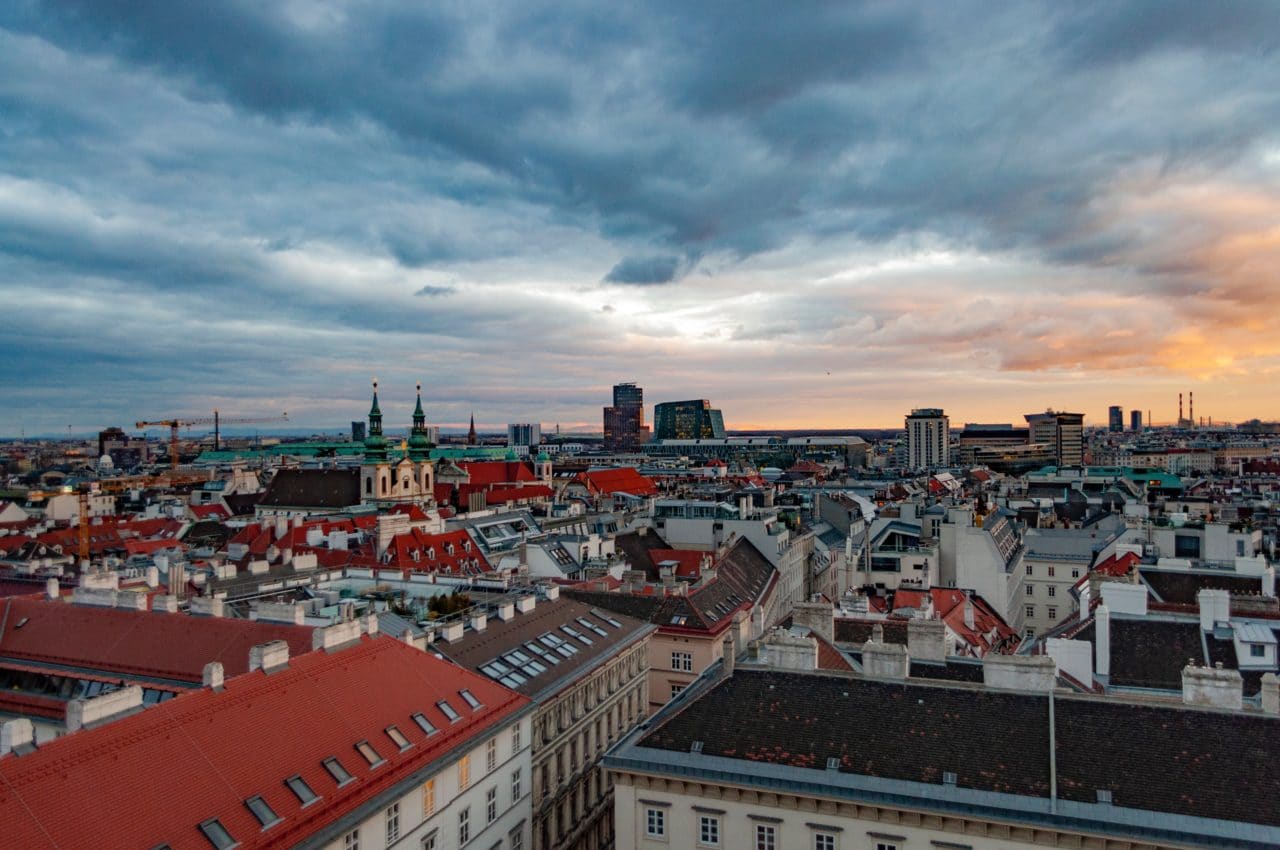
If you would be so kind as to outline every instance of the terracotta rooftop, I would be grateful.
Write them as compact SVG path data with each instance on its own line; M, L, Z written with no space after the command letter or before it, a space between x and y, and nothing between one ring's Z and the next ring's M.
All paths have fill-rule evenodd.
M488 680L383 635L335 653L319 652L291 660L287 669L265 674L260 671L229 679L221 693L203 687L101 727L64 736L26 755L0 758L0 817L6 846L31 850L97 850L105 845L144 849L167 845L174 850L210 850L198 824L215 817L242 850L293 847L361 805L407 781L463 743L485 734L528 704L526 699ZM245 803L260 795L280 821L264 829ZM305 807L284 782L299 775L321 801ZM334 756L355 780L338 786L321 761ZM354 747L367 740L383 761L374 768ZM462 718L452 724L436 705L446 699ZM402 751L387 734L394 725L412 746ZM412 717L421 712L438 731L427 735ZM472 710L459 692L465 687L481 705Z
M68 604L60 601L16 597L0 601L0 658L40 664L56 664L87 671L100 671L199 684L205 663L222 662L227 677L247 671L250 647L274 640L286 640L293 655L311 652L312 628L226 618L217 618Z

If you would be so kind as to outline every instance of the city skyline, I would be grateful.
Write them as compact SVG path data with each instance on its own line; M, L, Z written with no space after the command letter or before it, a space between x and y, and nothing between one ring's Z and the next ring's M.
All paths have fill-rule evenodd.
M432 422L560 421L568 428L596 426L613 381L636 379L654 400L711 397L733 429L897 426L912 407L944 407L955 422L1013 421L1043 407L1081 411L1101 425L1111 403L1171 422L1177 392L1194 391L1213 420L1280 419L1280 343L1270 329L1280 251L1280 7L1270 3L957 6L922 4L809 7L781 20L761 7L653 4L628 9L494 4L447 9L408 4L155 5L29 1L0 10L0 310L2 435L57 433L209 411L250 418L287 410L298 426L335 427L360 414L371 372L397 397L423 379Z

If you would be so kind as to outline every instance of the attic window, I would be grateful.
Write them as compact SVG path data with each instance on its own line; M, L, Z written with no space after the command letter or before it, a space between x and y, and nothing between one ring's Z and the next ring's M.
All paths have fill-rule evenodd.
M330 757L321 762L340 788L355 779L342 765L335 757Z
M218 850L229 850L239 845L217 818L213 818L199 824L199 828L211 845Z
M460 716L456 710L445 700L440 700L436 705L447 718L452 722L457 722L460 718Z
M462 697L473 710L481 708L483 704L467 689L463 689L458 692Z
M1097 789L1096 794L1097 803L1107 805L1112 804L1113 800L1112 791L1107 789Z
M395 725L387 727L385 731L387 735L397 746L401 752L413 746L411 742L406 737Z
M692 742L690 748L690 752L694 754L699 754L703 752L704 742L700 740L696 740Z
M383 764L385 760L381 757L368 741L364 740L355 744L355 748L365 759L369 764L371 768L375 768Z
M252 812L263 828L264 830L281 821L281 819L270 807L261 796L255 796L245 800L245 805Z
M428 720L424 714L420 713L415 713L411 717L424 733L429 736L434 734L438 731L434 725Z
M944 771L942 779L943 784L953 786L957 784L957 773L949 771Z
M299 774L285 780L286 784L299 800L304 808L320 799L306 782Z
M592 609L591 613L595 616L614 628L622 628L622 624L615 619L596 609Z
M829 757L826 762L826 769L831 770L838 770L840 765L840 759L833 757Z

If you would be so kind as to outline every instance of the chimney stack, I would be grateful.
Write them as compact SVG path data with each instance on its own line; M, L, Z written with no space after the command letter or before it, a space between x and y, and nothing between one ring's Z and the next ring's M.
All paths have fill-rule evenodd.
M59 580L55 577L49 577L46 582L46 597L50 600L56 600L60 598L60 587Z
M260 669L269 674L288 667L290 650L288 643L282 640L276 640L255 646L250 648L249 673Z
M727 677L733 675L735 667L736 657L735 641L732 634L727 634L722 643L724 675Z
M0 725L0 757L16 752L20 754L34 748L34 726L29 719L23 717L9 720Z
M1192 666L1188 665L1182 670L1183 700L1186 705L1239 710L1243 708L1243 683L1241 674L1236 670Z
M209 662L204 666L202 676L202 686L210 688L216 692L222 690L224 683L224 669L222 664L218 662Z

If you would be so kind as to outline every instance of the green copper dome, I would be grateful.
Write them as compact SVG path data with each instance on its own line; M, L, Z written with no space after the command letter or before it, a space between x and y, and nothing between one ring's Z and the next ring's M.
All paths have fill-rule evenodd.
M424 461L429 459L429 452L432 446L431 442L426 432L425 415L421 398L421 386L420 381L417 385L417 401L413 416L413 424L408 442L408 456L411 461Z
M373 384L373 395L371 407L368 416L369 424L368 433L364 442L364 456L367 461L385 461L387 457L387 442L382 432L382 414L379 406L377 392L378 383L375 377Z

